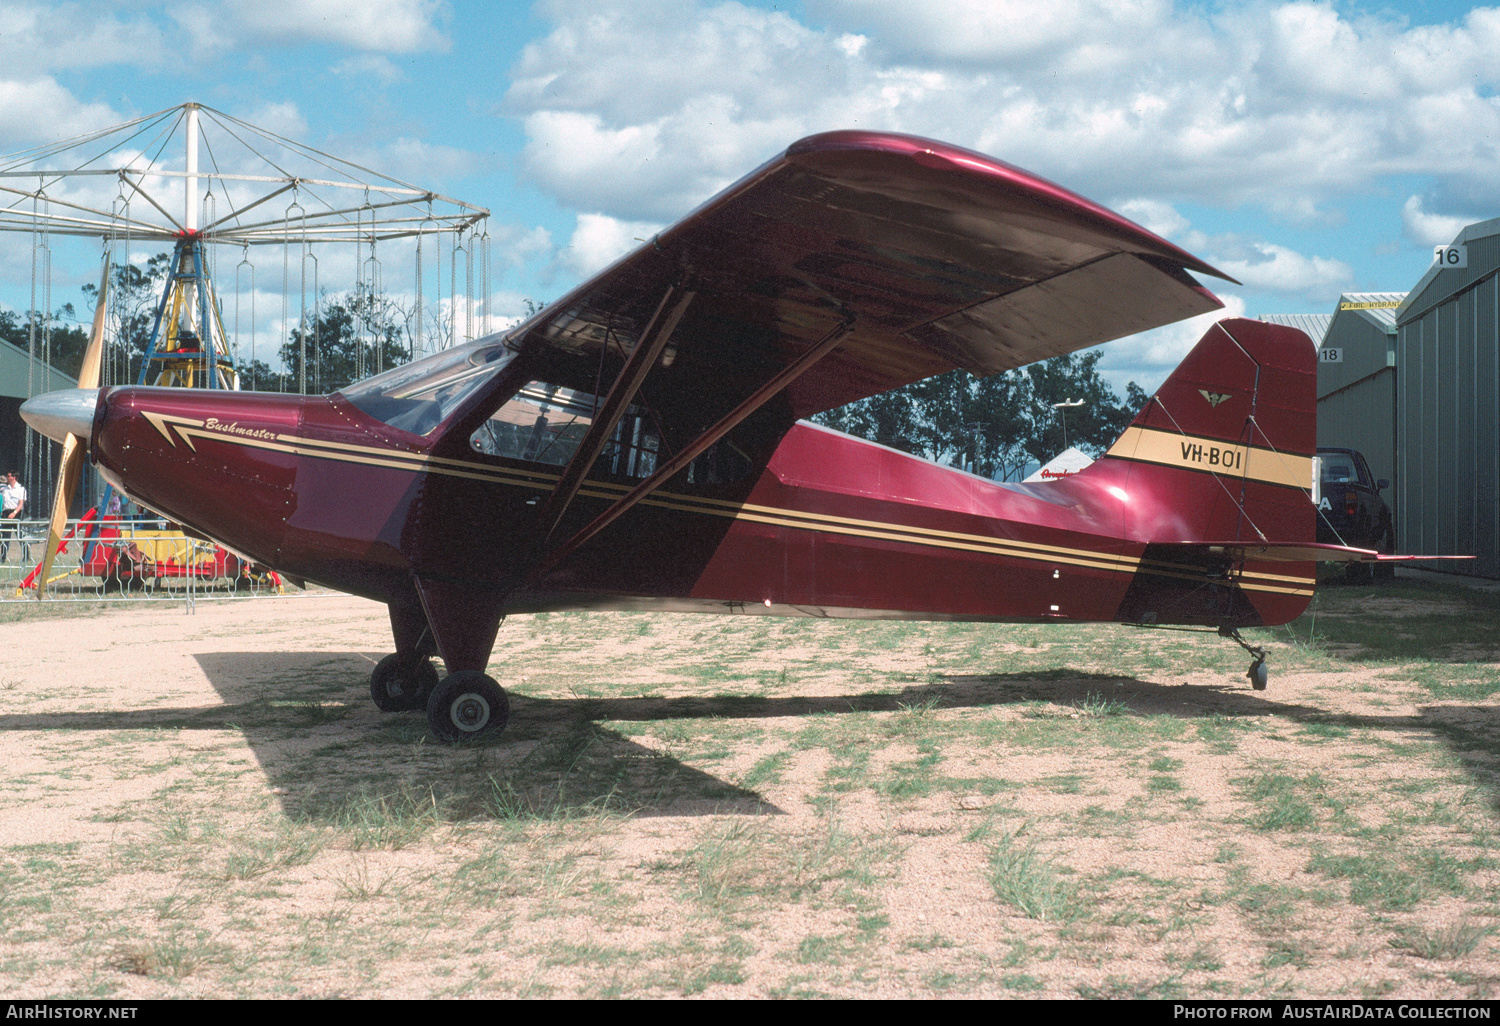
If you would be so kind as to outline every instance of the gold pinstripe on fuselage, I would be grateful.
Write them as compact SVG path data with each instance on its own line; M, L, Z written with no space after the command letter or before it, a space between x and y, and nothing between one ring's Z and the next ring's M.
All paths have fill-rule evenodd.
M642 505L782 527L1043 562L1131 574L1140 572L1201 583L1206 576L1201 567L1143 559L1137 556L876 521L659 491L640 501ZM268 438L205 428L200 422L152 417L151 423L175 446L169 428L176 431L191 448L195 439L206 439L301 456L459 478L546 491L554 487L561 474L497 466L406 451L284 434ZM1235 576L1234 583L1244 589L1277 594L1312 595L1313 578L1244 570ZM633 486L589 479L578 489L581 496L612 501L626 494Z

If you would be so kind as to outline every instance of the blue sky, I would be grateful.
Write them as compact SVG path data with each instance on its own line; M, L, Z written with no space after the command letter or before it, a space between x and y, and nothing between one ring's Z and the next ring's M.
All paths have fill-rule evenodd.
M798 3L548 1L533 6L424 0L232 0L182 3L5 3L0 11L0 152L13 152L193 100L492 211L494 310L519 315L525 299L549 300L802 135L840 127L904 130L969 146L1027 168L1121 211L1243 280L1241 288L1209 282L1234 313L1328 312L1341 290L1406 290L1463 223L1500 215L1500 11L1447 3L1172 3L1167 0L1057 0L1044 6L991 0L808 0ZM1104 364L1113 380L1155 386L1204 328L1192 323L1109 344ZM31 243L19 236L0 241L0 303L25 306ZM72 244L54 253L54 306L94 275L95 248ZM393 253L386 287L407 288ZM283 327L270 316L260 328L263 346ZM338 261L328 261L328 284L338 289ZM262 310L281 302L263 285Z

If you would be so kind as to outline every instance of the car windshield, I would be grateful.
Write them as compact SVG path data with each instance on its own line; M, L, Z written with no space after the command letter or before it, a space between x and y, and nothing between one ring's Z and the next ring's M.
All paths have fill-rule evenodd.
M1320 456L1321 464L1321 481L1324 486L1342 484L1359 483L1359 476L1352 457L1348 454L1335 452L1321 452Z
M444 351L353 384L339 393L364 413L393 427L418 435L427 435L451 415L463 401L513 360L517 354L499 342L478 342Z

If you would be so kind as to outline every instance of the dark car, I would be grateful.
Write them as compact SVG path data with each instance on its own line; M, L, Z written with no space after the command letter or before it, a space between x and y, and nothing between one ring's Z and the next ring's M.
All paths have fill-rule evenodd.
M1363 455L1355 449L1319 447L1321 499L1317 524L1317 541L1392 553L1396 545L1393 521L1389 508L1379 493L1391 484L1386 479L1374 480ZM1371 568L1364 564L1348 564L1348 577L1355 580L1368 578ZM1376 578L1387 579L1393 576L1394 566L1387 564L1373 567Z

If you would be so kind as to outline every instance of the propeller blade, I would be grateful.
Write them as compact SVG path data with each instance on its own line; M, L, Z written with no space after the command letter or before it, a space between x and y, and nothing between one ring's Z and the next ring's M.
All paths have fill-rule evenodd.
M78 485L85 455L84 441L69 432L64 441L60 472L46 541L36 583L37 600L44 598L54 558L62 546L62 535L65 530L69 505ZM80 388L97 389L101 372L107 294L111 256L106 254L90 337L84 354L78 382Z
M78 388L98 388L101 369L105 323L107 291L109 280L110 258L108 253L105 257L98 298L89 341L85 350L78 380Z
M85 455L84 445L70 432L63 444L63 454L58 486L55 495L51 519L40 568L36 581L37 596L39 600L44 597L54 559L61 547L71 498L77 487Z

